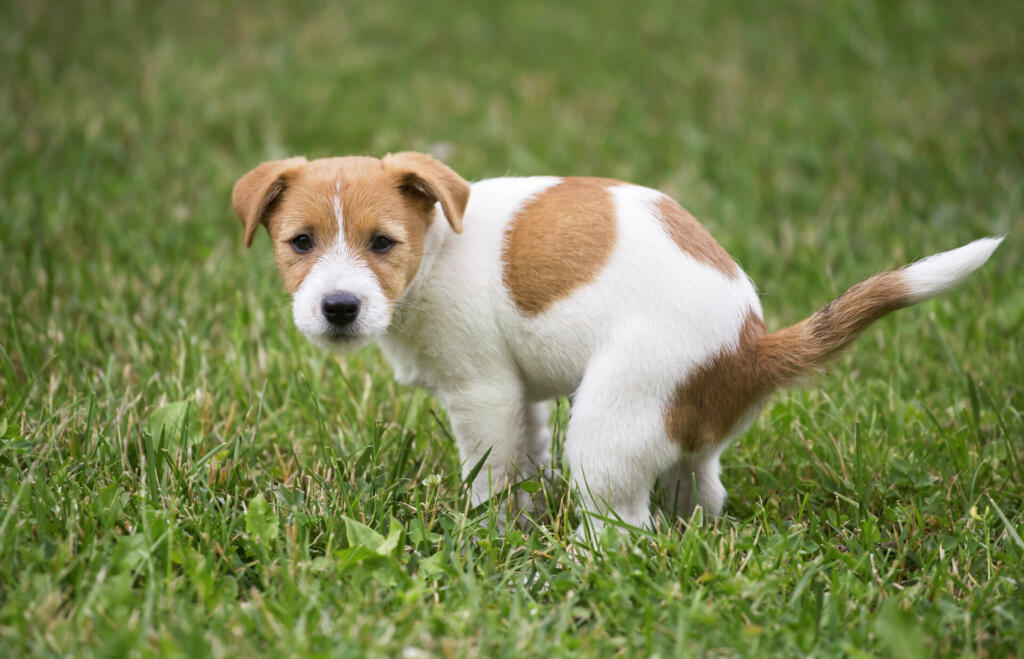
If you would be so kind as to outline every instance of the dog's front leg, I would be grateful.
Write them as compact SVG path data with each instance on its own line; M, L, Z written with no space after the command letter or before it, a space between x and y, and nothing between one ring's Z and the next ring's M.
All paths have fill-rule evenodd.
M456 394L444 397L459 451L463 477L467 477L478 464L480 468L471 485L471 502L474 506L484 502L520 479L519 466L523 464L527 430L527 408L519 381L491 381L461 387Z

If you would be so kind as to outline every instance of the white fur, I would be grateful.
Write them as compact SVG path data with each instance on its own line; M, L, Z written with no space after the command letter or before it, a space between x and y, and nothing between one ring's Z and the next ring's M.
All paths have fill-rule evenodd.
M952 288L985 263L1005 237L990 237L977 240L959 248L933 255L912 264L902 270L904 281L909 289L910 301L915 303L938 295Z
M693 370L720 351L735 346L747 311L761 312L754 287L743 274L732 278L684 253L666 234L653 208L662 193L626 183L611 189L617 213L617 239L611 256L596 278L536 317L528 318L519 313L503 283L501 255L508 223L524 203L561 180L553 177L489 179L473 186L462 235L453 235L445 222L435 221L428 231L426 252L430 255L397 309L392 327L379 342L402 380L429 387L448 408L465 473L487 454L485 465L473 486L473 501L479 502L510 481L532 474L549 461L545 424L538 422L538 403L559 395L574 395L566 449L574 480L589 510L637 525L650 525L649 495L658 476L672 477L686 456L664 430L664 408L674 389ZM719 513L725 496L718 479L718 449L690 460L709 494L701 500L713 515Z

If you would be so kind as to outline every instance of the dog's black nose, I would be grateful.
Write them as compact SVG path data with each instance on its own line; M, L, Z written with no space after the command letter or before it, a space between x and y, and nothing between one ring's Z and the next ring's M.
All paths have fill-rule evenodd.
M332 292L324 297L322 304L323 313L328 322L337 327L341 328L350 325L358 315L360 303L358 298L349 292Z

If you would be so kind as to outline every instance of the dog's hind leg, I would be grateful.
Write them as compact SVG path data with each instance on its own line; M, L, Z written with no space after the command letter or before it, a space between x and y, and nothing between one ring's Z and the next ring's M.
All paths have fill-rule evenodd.
M526 423L525 450L519 464L520 475L524 478L533 477L544 471L550 470L552 464L551 449L552 434L549 424L549 420L551 413L551 406L549 401L528 404L526 411Z
M534 495L522 487L517 493L517 502L519 509L532 515L535 519L545 514L547 510L547 497L550 491L545 485L550 482L552 463L551 450L552 434L549 422L551 406L549 401L528 404L526 408L524 445L516 465L517 470L516 477L518 481L539 478L542 486Z
M651 527L650 496L656 478L679 460L681 453L679 445L668 438L662 419L663 402L667 394L645 365L635 360L623 357L623 351L609 353L592 361L575 396L567 433L566 453L571 469L574 488L580 495L584 508L590 513L588 523L597 532L604 524L602 517L620 520L634 526Z
M684 455L677 463L659 478L660 502L664 513L671 518L676 516L688 520L698 505L703 509L705 516L715 517L721 514L726 498L726 492L720 480L720 455L725 446L724 442L700 453Z

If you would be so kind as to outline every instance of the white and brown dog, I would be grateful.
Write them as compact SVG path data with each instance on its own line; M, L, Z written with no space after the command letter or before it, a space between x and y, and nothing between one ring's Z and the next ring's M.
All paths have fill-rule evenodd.
M232 200L249 246L259 225L267 226L284 285L292 295L294 324L317 346L346 349L376 339L401 382L426 387L447 407L465 472L483 464L471 488L474 504L515 480L533 475L550 462L547 400L560 395L573 396L566 450L574 484L588 510L636 525L650 525L650 492L660 478L666 510L687 517L698 504L710 515L720 514L726 495L719 479L719 456L731 438L747 428L771 392L819 368L879 317L947 290L985 262L1002 239L989 237L861 282L803 322L767 334L755 287L736 263L689 213L668 197L652 189L607 179L542 177L488 179L471 185L431 156L406 151L384 157L296 158L264 163L238 180Z

